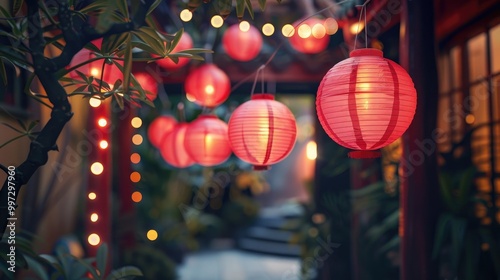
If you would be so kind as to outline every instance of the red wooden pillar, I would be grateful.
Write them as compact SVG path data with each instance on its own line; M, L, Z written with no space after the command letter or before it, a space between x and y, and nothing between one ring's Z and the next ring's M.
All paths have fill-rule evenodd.
M417 110L412 124L403 137L403 156L401 160L400 173L401 184L400 201L401 275L400 280L428 280L437 279L438 275L436 262L431 259L436 220L439 214L439 192L437 176L436 143L436 127L438 94L436 60L434 52L436 47L434 37L434 4L432 0L422 0L416 1L404 0L401 16L400 41L400 64L408 71L414 82L417 92Z
M111 183L112 173L111 150L111 137L110 130L111 126L110 99L101 103L97 101L93 103L89 113L87 137L91 144L90 151L88 158L88 182L86 198L85 227L85 238L88 257L95 256L98 248L102 243L110 244L111 236Z

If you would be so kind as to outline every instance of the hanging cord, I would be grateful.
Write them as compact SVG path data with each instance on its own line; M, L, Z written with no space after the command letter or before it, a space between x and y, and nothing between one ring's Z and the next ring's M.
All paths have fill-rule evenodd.
M250 74L241 80L232 87L231 92L235 90L248 80L254 75L256 75L253 88L252 89L252 95L255 88L255 84L257 79L257 76L261 70L269 64L274 58L283 45L285 41L286 40L282 40L278 45L275 50L263 65L258 68L255 72ZM296 27L301 25L302 23L311 18L321 13L337 6L348 2L352 2L354 0L345 0L338 2L328 6L318 11L312 15L306 17L295 25L293 29L287 34L290 35L295 31ZM371 1L372 0L368 0L361 6L367 6L365 5Z
M258 80L259 74L266 66L267 65L262 65L256 70L255 74L255 78L252 86L251 92L251 96L253 96L256 86ZM262 87L263 89L263 86Z
M361 5L356 5L356 7L361 7L360 15L359 17L356 34L353 49L355 50L357 45L357 41L358 35L360 31L360 25L363 14L364 12L364 17L365 43L365 48L368 48L368 44L367 29L366 31L367 26L367 22L366 5L372 0L367 0Z
M179 122L184 122L186 121L186 117L184 107L185 109L184 103L180 102L177 105L179 120Z
M213 50L214 45L216 40L218 29L210 28L209 28L206 34L206 42L204 46L205 49ZM206 63L211 63L213 62L213 58L212 53L206 53L205 55L205 59Z

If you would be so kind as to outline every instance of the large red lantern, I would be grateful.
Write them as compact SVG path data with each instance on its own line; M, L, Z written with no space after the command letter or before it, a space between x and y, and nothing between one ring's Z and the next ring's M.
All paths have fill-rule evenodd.
M150 74L146 72L136 72L138 73L134 73L134 77L135 77L137 81L145 91L147 99L151 101L153 101L157 98L158 92L158 84L155 78Z
M255 58L259 53L261 49L263 40L260 32L256 28L245 21L244 21L239 24L235 24L228 28L225 32L223 36L222 41L224 48L229 57L239 61L249 61Z
M169 70L177 70L181 68L186 65L189 61L189 58L182 57L178 59L178 61L176 64L171 58L167 57L166 58L160 59L156 61L157 64L163 68ZM193 48L193 41L191 37L188 33L184 32L181 37L178 43L171 52L171 54L184 50ZM158 57L157 55L153 55L153 57Z
M230 93L231 84L229 78L224 71L213 64L204 64L193 71L186 77L185 86L186 94L193 98L195 103L199 104L199 105L211 108L219 105L227 99Z
M178 168L183 168L188 167L196 163L189 155L186 150L184 146L184 142L186 138L186 131L189 125L188 123L182 122L176 125L172 131L166 134L161 143L160 152L164 160L171 165Z
M290 43L293 48L299 52L307 54L314 54L319 53L325 50L328 46L330 38L326 31L323 20L316 18L310 18L300 23L302 20L297 21L292 25L296 27L293 35L289 39Z
M149 126L147 132L148 138L152 145L159 148L166 134L170 132L174 129L177 124L177 120L174 117L166 115L162 115L153 120Z
M187 127L186 136L184 144L187 152L198 164L205 166L214 166L224 162L231 156L231 150L228 139L227 130L227 124L213 115L201 115Z
M279 102L274 100L274 96L270 94L254 94L251 100L246 102L241 105L233 112L228 125L228 135L231 147L236 156L244 161L253 164L255 170L267 170L268 166L277 163L285 158L292 150L295 144L297 131L295 117L285 105Z
M348 153L351 158L362 158L377 157L380 153L376 150L393 142L403 134L409 126L415 113L417 100L416 93L411 77L401 66L390 60L383 58L382 51L375 49L359 49L351 52L349 58L340 62L330 69L323 79L317 92L316 107L319 120L326 133L337 143L355 151Z
M112 86L119 79L123 80L123 74L117 66L113 62L108 62L104 59L99 59L83 65L75 69L80 72L89 77L91 76L95 79L101 79L105 82ZM87 49L82 49L75 55L70 63L69 68L74 67L82 63L91 59L96 58L96 55L91 50ZM81 79L81 78L76 71L71 71L69 74L71 78L76 79ZM102 44L102 39L99 39L92 41L93 44L100 49ZM119 60L115 60L118 64L123 65L123 61Z

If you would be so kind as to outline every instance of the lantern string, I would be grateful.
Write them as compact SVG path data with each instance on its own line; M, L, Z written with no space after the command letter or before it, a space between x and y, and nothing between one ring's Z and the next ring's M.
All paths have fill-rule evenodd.
M266 92L264 90L264 82L265 80L264 75L265 65L263 65L261 72L261 93L262 93Z
M186 121L186 117L184 107L184 103L180 102L177 105L179 120L180 122L184 122Z
M344 1L337 2L324 8L319 10L315 13L311 15L304 18L296 24L292 30L287 34L290 35L294 32L297 26L298 26L307 20L328 10L332 8L336 8L339 5L347 3L353 0L342 0ZM233 86L232 85L231 93L233 92L254 75L256 75L254 83L252 90L252 95L255 88L255 84L260 70L261 71L262 65L254 72L246 76ZM268 65L274 58L282 47L286 40L282 40L278 45L274 51L266 61L263 65L264 67ZM361 6L364 6L372 0L368 0ZM356 37L357 39L357 34Z
M263 70L266 66L264 63L263 65L262 65L256 70L255 77L252 87L251 92L251 96L253 96L255 90L259 75Z
M356 34L353 49L355 50L357 45L357 41L358 35L360 32L360 25L364 12L364 19L365 39L365 48L368 48L368 39L366 30L367 26L367 21L366 8L367 4L372 0L367 0L361 5L356 5L356 7L361 7L360 15L359 18L357 26Z

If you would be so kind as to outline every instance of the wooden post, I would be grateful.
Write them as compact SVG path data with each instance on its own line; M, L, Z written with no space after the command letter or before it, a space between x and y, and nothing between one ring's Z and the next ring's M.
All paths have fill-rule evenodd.
M400 37L400 64L408 71L414 82L417 91L418 101L416 114L412 124L403 137L403 155L400 168L401 188L400 204L401 210L400 222L401 254L401 280L438 279L436 262L431 259L431 255L435 230L435 226L438 215L439 196L436 155L437 145L436 141L437 137L436 130L438 91L435 51L436 46L434 36L434 4L432 0L423 0L419 1L403 0L403 9L401 14Z

